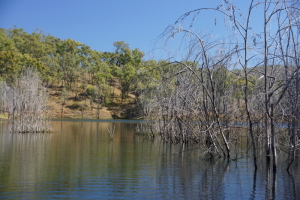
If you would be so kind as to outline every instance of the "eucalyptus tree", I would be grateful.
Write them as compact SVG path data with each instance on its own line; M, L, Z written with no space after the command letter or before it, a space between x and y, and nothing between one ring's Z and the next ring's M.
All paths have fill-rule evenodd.
M1 74L4 79L11 82L18 76L20 72L25 70L25 68L35 68L40 72L42 79L47 78L48 66L49 66L47 62L43 62L46 60L49 60L52 49L49 46L46 39L51 36L45 36L43 32L36 30L30 34L24 31L23 29L13 28L14 29L2 30L0 36L1 45L0 50L1 57L0 61L2 66L1 67Z
M16 48L13 41L11 40L10 39L6 33L7 31L4 29L0 28L0 51L15 51L16 49Z
M64 108L67 104L67 102L69 98L69 91L65 88L63 88L60 94L59 99L62 107L61 108L61 119L63 116L64 112Z
M6 93L7 95L6 90L7 85L6 82L2 81L0 83L0 112L4 114L5 113L7 112L7 109L6 98L7 100Z
M96 63L98 64L94 66L93 65L93 70L94 74L93 77L93 81L96 86L96 88L90 98L92 98L92 101L97 103L97 114L98 120L100 117L100 109L102 108L102 104L106 102L106 101L110 96L111 90L110 92L110 87L107 83L108 80L113 78L112 74L111 73L111 69L107 63L101 61Z
M91 84L94 84L94 82L93 78L95 74L99 72L98 68L100 68L97 66L101 65L102 61L101 58L102 60L102 53L97 51L90 51L90 55L87 58L88 65L89 67L88 66L89 79Z
M162 77L161 76L159 64L160 63L155 60L145 60L147 61L143 61L140 67L136 72L137 76L137 81L135 90L136 102L136 115L139 116L145 116L149 115L150 109L153 102L153 99L151 99L152 92L155 91L155 88L158 84Z
M142 62L142 59L144 55L145 54L137 49L137 48L133 50L130 49L128 44L123 41L117 41L119 42L114 42L115 50L114 55L110 54L105 54L111 58L109 58L109 62L112 66L114 65L118 67L119 68L114 68L114 75L119 78L121 85L121 91L122 99L126 98L131 90L134 89L131 87L136 86L137 81L136 77L137 79L136 73L140 66Z
M79 49L82 44L73 40L69 39L67 40L61 41L57 43L56 44L56 50L57 48L56 55L59 65L59 73L61 72L63 76L61 77L62 79L63 85L64 85L70 89L72 88L72 84L75 83L79 76L79 72L80 60L81 56L79 54Z

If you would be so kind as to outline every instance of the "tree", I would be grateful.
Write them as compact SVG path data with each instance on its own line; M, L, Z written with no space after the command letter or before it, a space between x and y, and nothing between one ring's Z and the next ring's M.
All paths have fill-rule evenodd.
M158 118L160 121L154 129L165 139L185 137L190 134L195 135L196 141L204 145L208 153L210 153L210 146L205 145L208 141L217 152L223 152L223 156L229 158L231 153L231 143L235 140L225 133L229 123L224 123L224 119L232 120L239 115L233 116L234 113L241 113L242 119L246 119L248 131L250 137L255 168L257 164L257 147L259 143L256 139L261 134L258 130L263 129L266 159L268 164L272 156L273 168L276 172L277 149L281 147L276 139L281 133L276 125L288 116L293 120L287 120L290 127L289 134L290 146L294 154L299 135L296 127L299 122L298 94L299 86L299 68L298 57L299 41L298 27L300 14L298 2L288 2L281 0L270 0L260 1L251 0L247 10L240 9L228 1L213 8L201 8L190 11L180 16L174 24L166 28L159 38L182 55L174 53L170 58L171 62L161 66L164 78L158 82L158 86L150 98L154 99L153 107L148 119ZM216 16L213 23L218 26L219 17L225 18L227 32L218 40L212 40L215 36L211 33L205 31L200 24L201 32L197 28L196 18L201 18L208 12L214 12ZM188 123L187 119L197 119L208 126L196 127ZM254 26L253 14L260 15L263 23L259 26ZM207 133L206 142L203 141L200 133ZM229 86L232 84L238 85L239 89ZM173 70L165 70L167 66L171 66ZM264 124L263 128L255 125L255 124ZM177 127L169 122L176 121ZM192 104L191 99L199 103ZM194 85L197 81L198 85ZM222 141L218 141L221 137Z
M115 49L115 53L114 55L110 55L110 64L113 65L117 66L119 68L114 70L114 75L118 77L121 83L122 100L127 97L132 88L133 85L136 85L137 82L136 77L137 79L136 72L142 63L142 57L144 56L143 52L139 51L139 49L130 50L129 45L123 41L117 41L119 42L114 42Z
M2 89L5 89L6 104L9 115L12 120L12 124L11 131L14 132L28 133L29 132L40 132L51 131L50 123L46 119L45 113L47 108L47 103L48 97L46 92L39 78L39 74L31 69L28 69L20 76L16 84L12 86L3 85Z
M69 99L69 95L68 91L64 88L61 92L60 96L59 98L62 106L61 111L61 119L62 117L64 112L64 108L67 103L68 99Z

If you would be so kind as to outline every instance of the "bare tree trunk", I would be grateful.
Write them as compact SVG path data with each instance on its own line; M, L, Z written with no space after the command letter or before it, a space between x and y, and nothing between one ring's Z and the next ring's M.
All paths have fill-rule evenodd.
M97 119L100 119L100 103L98 103L97 106Z
M12 124L11 131L24 133L31 132L39 132L50 131L51 129L49 122L46 118L45 113L47 106L47 96L45 88L41 84L38 74L31 69L28 69L22 74L17 83L15 87L6 87L6 91L7 95L6 100L9 114L12 115Z
M61 114L61 119L63 117L64 109L64 105L62 103Z
M228 1L224 1L222 5L212 8L201 8L185 13L172 25L168 27L161 37L167 43L175 41L173 45L178 42L174 36L181 35L179 44L178 52L186 52L186 56L179 62L175 60L162 66L162 79L157 81L157 87L150 99L154 102L149 114L149 120L157 119L156 128L163 139L167 141L180 141L187 142L190 135L194 135L197 141L208 149L213 148L215 153L229 158L233 150L231 145L233 141L230 134L226 135L226 129L232 119L247 122L247 128L251 138L252 154L255 168L257 168L257 155L260 148L265 154L268 165L273 157L273 171L277 166L277 153L276 148L280 148L276 134L280 134L275 124L284 121L289 123L293 130L289 130L290 149L293 153L292 163L294 159L299 135L298 127L299 119L299 81L298 72L300 68L298 63L299 51L299 22L300 16L298 8L286 1L280 0L272 0L256 1L252 0L248 9L248 15L243 15L239 9ZM231 29L228 31L231 38L217 41L211 41L213 34L201 35L195 33L195 18L208 10L223 14ZM251 17L254 7L263 15L263 27L252 27ZM231 73L229 84L221 81L220 68L224 68ZM227 85L232 85L235 81L239 88L232 92ZM193 113L202 124L193 125L190 121L194 120ZM262 132L264 139L261 144L258 137ZM227 100L225 92L234 100ZM264 124L262 128L254 126L256 124ZM233 105L241 99L241 105ZM285 75L282 73L285 67ZM238 92L243 94L234 95ZM298 14L293 14L294 10Z
M271 105L270 121L271 129L271 140L272 148L271 146L272 151L273 161L273 170L275 170L276 172L277 162L276 145L275 135L275 131L274 129L275 125L274 120L274 108L272 103Z
M270 20L267 15L268 5L269 7L267 0L265 0L264 5L264 30L263 34L264 42L264 96L265 116L265 130L266 128L265 137L265 144L267 160L268 162L270 161L271 149L271 126L269 114L269 97L268 78L268 46L267 39L268 41L267 32L268 34L267 29L268 21Z

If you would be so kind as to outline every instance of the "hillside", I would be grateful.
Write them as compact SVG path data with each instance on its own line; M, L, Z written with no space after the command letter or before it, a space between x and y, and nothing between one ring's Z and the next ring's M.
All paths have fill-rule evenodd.
M76 95L74 92L69 92L68 97L64 106L61 100L61 96L60 95L64 87L49 87L48 90L49 98L48 107L48 111L47 115L53 118L71 118L98 119L98 102L89 97L86 97L84 94L80 93ZM135 105L135 95L131 94L128 95L128 98L122 100L120 86L117 81L114 86L110 86L110 90L111 94L109 98L106 103L102 102L99 105L99 119L110 119L114 117L119 118L131 118L135 117L133 112Z
M113 116L116 118L130 118L135 117L132 111L136 97L133 95L137 88L143 88L147 85L149 76L148 71L156 67L156 61L143 61L144 53L137 49L130 49L129 45L123 41L118 41L113 43L115 50L114 52L103 52L92 50L89 46L71 39L62 40L51 35L45 35L42 31L38 32L27 33L22 28L0 29L0 82L5 82L6 85L14 87L18 81L18 78L27 70L33 70L38 72L41 80L46 88L49 95L48 116L55 118L61 117L84 118L110 118Z

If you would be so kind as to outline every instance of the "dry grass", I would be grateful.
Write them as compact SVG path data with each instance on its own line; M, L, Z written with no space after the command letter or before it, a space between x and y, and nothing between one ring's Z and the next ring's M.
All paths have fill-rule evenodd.
M69 98L64 107L64 111L62 117L63 118L97 118L98 111L97 108L97 104L93 102L92 108L89 99L85 100L85 99L81 97L74 101L75 93L69 92ZM121 90L116 87L112 87L111 91L114 92L109 100L111 103L102 106L100 110L100 119L111 119L113 114L121 117L127 107L135 101L135 96L130 93L129 97L122 102L121 97ZM52 118L61 118L62 104L57 93L57 88L51 88L48 90L49 94L49 100L48 104L49 108L47 115ZM80 109L71 109L70 107L75 104L82 105L84 108L82 113Z

